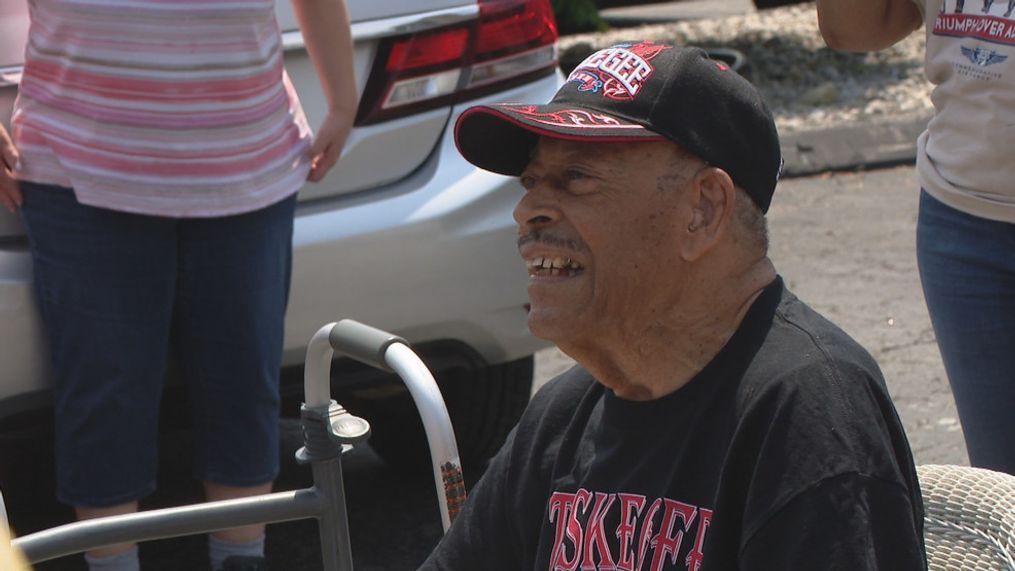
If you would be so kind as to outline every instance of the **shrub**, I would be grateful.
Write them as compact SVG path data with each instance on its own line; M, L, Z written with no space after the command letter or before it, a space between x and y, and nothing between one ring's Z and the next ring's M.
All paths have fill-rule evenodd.
M595 0L551 0L559 31L562 35L575 33L603 31L608 27L599 15Z

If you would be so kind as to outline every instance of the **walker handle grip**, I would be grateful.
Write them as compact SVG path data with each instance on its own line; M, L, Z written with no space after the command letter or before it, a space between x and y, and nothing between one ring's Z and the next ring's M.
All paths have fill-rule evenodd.
M395 335L350 319L343 319L334 325L329 334L329 342L333 349L340 354L385 371L392 372L391 368L385 360L385 354L389 346L396 343L408 344L404 339Z

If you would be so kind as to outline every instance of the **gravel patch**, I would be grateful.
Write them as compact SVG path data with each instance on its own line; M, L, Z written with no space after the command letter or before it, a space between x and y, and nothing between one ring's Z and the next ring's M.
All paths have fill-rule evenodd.
M814 2L742 15L615 29L604 33L564 36L559 41L562 61L620 42L635 39L644 39L711 48L733 49L745 55L745 65L738 70L757 87L771 108L781 133L823 128L844 124L910 117L929 117L931 113L930 85L923 76L924 34L920 29L893 47L875 53L859 54L830 50L819 35Z

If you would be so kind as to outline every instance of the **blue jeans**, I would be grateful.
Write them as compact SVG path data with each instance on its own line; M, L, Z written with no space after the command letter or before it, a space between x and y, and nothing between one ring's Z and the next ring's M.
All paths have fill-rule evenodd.
M273 481L278 471L279 374L291 262L291 245L295 196L252 213L226 217L181 219L123 213L79 204L70 189L22 182L24 220L30 238L38 301L52 351L55 390L55 446L59 500L76 506L101 507L137 500L155 490L158 414L169 348L175 348L189 396L194 429L194 473L201 480L232 486L253 486Z
M956 402L971 465L1015 474L1015 224L989 220L964 213L943 204L925 192L921 192L917 236L917 254L922 285L943 361Z

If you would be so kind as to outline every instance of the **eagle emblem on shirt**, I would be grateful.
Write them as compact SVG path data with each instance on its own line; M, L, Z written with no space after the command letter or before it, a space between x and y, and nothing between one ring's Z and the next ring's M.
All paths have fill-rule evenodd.
M1008 59L1007 55L1001 54L993 50L981 48L982 47L971 48L964 46L960 46L962 54L968 58L971 62L980 67L984 67L1002 62Z

